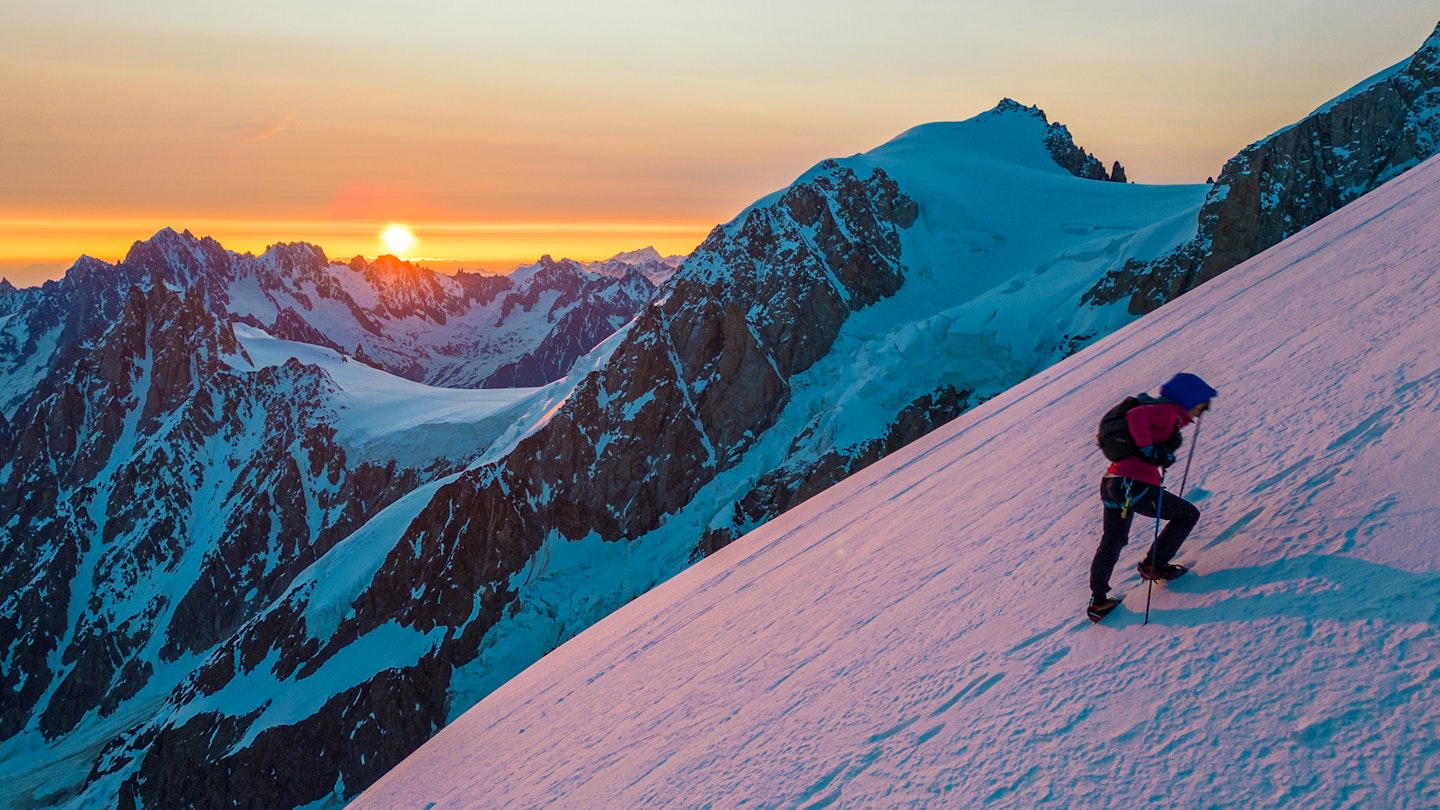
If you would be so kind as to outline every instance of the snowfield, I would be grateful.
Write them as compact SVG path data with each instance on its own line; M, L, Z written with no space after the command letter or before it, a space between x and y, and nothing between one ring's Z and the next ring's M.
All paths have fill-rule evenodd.
M253 368L282 365L292 358L322 368L339 389L331 404L340 415L336 422L340 443L359 461L395 462L422 467L451 454L474 455L489 445L516 421L518 412L536 398L540 389L456 389L435 387L407 380L368 366L325 347L278 339L257 328L237 323L234 328ZM242 359L234 364L248 370Z
M363 794L353 807L731 807L1120 806L1431 807L1440 805L1440 636L1440 498L1435 475L1440 436L1440 162L1433 159L1249 262L1038 375L748 535L595 625L495 691ZM1146 593L1133 570L1154 525L1139 519L1113 583L1126 602L1100 625L1085 620L1086 575L1099 533L1098 482L1105 465L1091 441L1099 414L1125 395L1152 388L1180 369L1198 373L1222 392L1200 428L1186 495L1202 509L1202 521L1178 558L1195 572L1154 592L1149 625L1142 624Z

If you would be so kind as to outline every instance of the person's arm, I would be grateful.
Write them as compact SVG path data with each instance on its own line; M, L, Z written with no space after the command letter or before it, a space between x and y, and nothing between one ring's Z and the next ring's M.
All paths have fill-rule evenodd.
M1148 462L1163 466L1175 460L1173 454L1159 447L1159 444L1171 438L1179 428L1179 420L1174 420L1172 410L1162 403L1133 407L1127 414L1127 423L1141 458Z
M1138 449L1154 445L1158 439L1153 433L1155 412L1161 407L1157 404L1135 406L1127 412L1126 417L1130 432Z

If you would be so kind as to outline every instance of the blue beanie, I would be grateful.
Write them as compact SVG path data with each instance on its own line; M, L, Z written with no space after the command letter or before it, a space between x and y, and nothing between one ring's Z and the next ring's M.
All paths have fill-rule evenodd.
M1173 401L1188 410L1216 396L1218 392L1199 377L1193 374L1185 373L1178 373L1160 387L1159 393L1163 398Z

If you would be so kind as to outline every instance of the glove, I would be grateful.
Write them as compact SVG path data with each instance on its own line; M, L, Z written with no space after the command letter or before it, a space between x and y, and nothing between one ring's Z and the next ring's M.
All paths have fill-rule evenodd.
M1144 446L1138 449L1138 455L1148 462L1152 463L1164 468L1168 468L1176 461L1176 457L1174 453L1163 448L1159 448L1152 444Z

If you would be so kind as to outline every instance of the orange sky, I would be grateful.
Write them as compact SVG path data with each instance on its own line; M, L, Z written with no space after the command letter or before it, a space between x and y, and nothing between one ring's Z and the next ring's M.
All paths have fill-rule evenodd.
M433 266L504 269L546 253L589 260L652 244L663 253L687 253L716 225L826 157L862 152L921 122L968 118L1007 96L1042 107L1106 163L1118 158L1138 182L1201 182L1241 147L1297 119L1356 82L1411 54L1434 28L1440 3L1396 0L1380 11L1333 0L1191 4L1118 0L991 3L929 0L737 0L723 5L653 0L548 0L511 4L426 0L404 3L257 0L243 4L142 0L118 4L0 1L0 268L0 274L23 286L59 276L82 253L117 261L132 242L167 226L212 236L234 251L258 251L275 241L310 241L335 258L384 252L378 233L390 222L407 223L418 236L410 255Z

